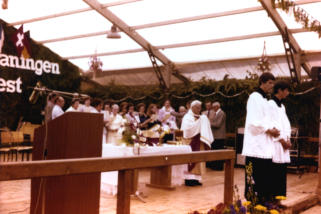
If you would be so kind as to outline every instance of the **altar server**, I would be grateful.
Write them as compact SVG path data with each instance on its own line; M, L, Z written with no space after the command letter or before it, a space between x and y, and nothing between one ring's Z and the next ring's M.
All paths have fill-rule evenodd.
M250 95L247 104L247 111L244 134L244 142L242 155L246 156L246 165L245 169L252 165L252 175L246 174L245 177L245 196L249 201L251 198L249 188L253 187L254 191L257 195L259 203L263 204L267 201L272 201L272 187L273 183L271 177L274 176L272 165L272 157L274 150L272 137L279 137L279 131L272 125L269 113L269 108L267 94L273 91L275 77L270 73L263 73L259 79L259 88ZM250 179L251 175L253 179Z
M291 146L290 138L291 136L291 126L288 118L286 112L285 108L282 102L289 94L289 89L290 85L286 81L280 80L275 83L274 88L274 94L273 98L269 102L269 106L271 121L273 124L273 126L280 130L280 136L276 138L273 138L273 147L274 151L272 155L272 165L274 174L271 178L275 181L272 187L274 187L272 194L274 196L286 196L286 178L287 164L290 163L290 156L289 149Z

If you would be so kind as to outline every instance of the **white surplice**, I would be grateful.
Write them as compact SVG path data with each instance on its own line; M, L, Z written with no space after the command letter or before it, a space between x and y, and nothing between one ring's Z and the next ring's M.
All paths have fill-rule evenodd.
M266 134L266 131L273 128L273 124L272 126L269 113L269 107L268 100L261 95L261 94L257 92L253 92L249 97L247 104L247 111L245 127L244 132L244 141L242 155L246 156L267 159L271 159L274 150L273 143L274 143L272 138Z
M273 125L276 129L280 130L280 135L278 138L274 138L274 145L273 143L274 152L272 156L272 161L276 163L290 163L290 156L289 149L285 150L284 149L279 141L280 139L284 139L286 141L290 139L291 135L291 126L288 118L286 112L285 108L283 104L282 103L280 108L274 100L271 100L267 103L269 103L269 108L271 120L273 124Z

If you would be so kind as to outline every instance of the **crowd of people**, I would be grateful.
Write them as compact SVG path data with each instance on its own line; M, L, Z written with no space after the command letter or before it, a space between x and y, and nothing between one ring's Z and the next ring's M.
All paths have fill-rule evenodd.
M271 73L263 73L259 79L259 88L249 96L247 104L247 113L245 125L243 150L242 155L246 156L246 170L250 166L253 173L245 176L245 197L249 199L249 188L254 186L254 191L261 202L272 201L275 196L279 195L286 196L286 164L290 162L289 149L291 146L290 138L291 128L282 100L288 96L289 92L289 84L284 81L278 81L274 84L275 78ZM66 111L70 111L100 113L104 115L104 123L103 142L114 144L120 140L126 124L136 129L145 130L149 130L157 125L173 133L179 129L183 132L183 137L190 140L191 151L198 151L208 149L216 150L223 149L226 135L226 115L219 102L205 102L205 111L201 111L202 107L202 103L197 100L191 102L187 102L185 106L180 106L177 112L171 105L170 100L166 100L161 108L151 102L146 109L145 103L140 103L135 106L131 103L124 102L119 105L117 104L104 103L101 99L97 98L93 99L86 97L81 105L79 99L73 99L70 106ZM46 121L52 120L64 114L63 108L65 103L63 97L56 94L49 94L46 110ZM189 173L185 182L186 186L191 186L202 185L201 180L201 176L204 171L202 164L190 164L188 169ZM206 166L214 170L223 170L224 166L223 161L208 162ZM267 95L273 91L273 98L269 100Z
M77 98L73 99L70 106L66 111L97 113L104 114L103 143L117 144L121 139L126 124L135 129L146 130L150 130L157 125L168 132L164 138L166 140L175 140L174 137L175 130L182 129L185 139L191 139L191 146L193 151L197 151L205 149L223 149L225 137L225 122L226 118L225 114L221 108L219 102L205 102L206 110L201 113L202 105L200 101L187 102L185 106L180 106L177 112L171 105L170 100L166 100L160 109L155 103L150 103L146 109L145 103L140 103L135 106L131 103L124 102L119 105L118 104L104 103L102 99L96 98L92 99L87 96L82 102ZM64 108L65 102L63 97L53 93L49 94L47 104L45 110L45 117L47 122L64 114ZM208 162L206 166L214 170L223 170L223 161ZM187 181L186 185L191 186L200 185L201 176L196 179L192 176L191 182ZM192 140L196 135L199 140ZM191 120L187 118L198 118ZM201 142L206 142L203 146ZM204 130L208 131L205 135Z

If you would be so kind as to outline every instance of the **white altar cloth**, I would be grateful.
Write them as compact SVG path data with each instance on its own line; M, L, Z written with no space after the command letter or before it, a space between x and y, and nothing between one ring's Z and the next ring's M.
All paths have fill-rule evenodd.
M163 144L163 146L152 146L140 147L140 155L151 155L164 154L183 153L192 152L190 145L179 145L181 146ZM121 157L136 156L133 152L133 147L128 147L124 145L120 146L109 144L103 144L102 157ZM108 194L117 195L118 171L107 172L101 173L101 190ZM176 165L172 166L172 185L177 186L184 184L185 174L187 170L187 163L182 165Z

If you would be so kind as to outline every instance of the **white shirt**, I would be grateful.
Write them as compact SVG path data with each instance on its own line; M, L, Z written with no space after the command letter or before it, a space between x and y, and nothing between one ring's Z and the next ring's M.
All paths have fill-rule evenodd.
M273 128L273 126L269 117L269 113L268 108L269 110L268 100L262 96L259 92L253 92L249 97L247 104L247 112L245 125L244 134L243 148L242 155L252 157L267 159L272 159L273 150L273 139L265 133L267 130Z
M95 108L91 108L90 113L103 113L101 112L97 112L99 111Z
M116 116L112 113L111 115L110 113L110 118L109 129L112 130L119 130L124 124L124 120L120 114L116 114Z
M77 112L79 111L71 106L65 111L68 112Z
M172 110L173 111L175 110L171 107L168 109L164 106L159 110L158 115L160 121L164 121L162 123L163 126L167 126L171 129L177 129L176 121L176 117L172 115L171 114Z
M64 115L64 112L60 106L58 105L54 105L52 112L52 119L54 119L62 115L63 113Z
M131 114L127 113L125 116L127 120L128 123L133 124L134 124L135 128L140 122L140 121L139 117L136 112L134 112Z
M105 110L100 111L104 114L104 122L108 122L110 118L110 112Z
M88 106L81 104L79 106L79 112L88 112L89 113L93 111L91 110L95 109L91 106Z
M280 136L277 138L273 138L274 143L273 144L274 152L272 157L272 161L276 163L290 163L290 156L289 149L285 150L283 149L282 144L278 141L283 138L286 142L289 138L290 140L291 132L291 126L288 118L286 114L285 108L283 104L282 103L280 108L274 100L270 100L268 101L271 118L273 125L276 129L280 130Z

